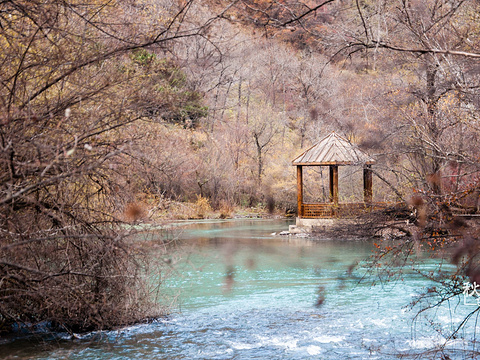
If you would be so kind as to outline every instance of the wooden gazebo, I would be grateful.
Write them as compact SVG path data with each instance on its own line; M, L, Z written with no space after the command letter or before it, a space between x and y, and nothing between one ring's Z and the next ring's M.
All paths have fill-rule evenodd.
M332 133L310 148L293 160L292 165L297 166L297 191L298 213L298 218L321 218L338 217L352 215L371 207L373 194L372 189L373 185L371 165L375 163L374 159L344 138L333 132ZM330 203L321 203L309 204L303 202L303 166L329 166L329 172L330 187L329 198ZM338 166L349 165L363 166L364 203L350 203L340 204L338 194Z

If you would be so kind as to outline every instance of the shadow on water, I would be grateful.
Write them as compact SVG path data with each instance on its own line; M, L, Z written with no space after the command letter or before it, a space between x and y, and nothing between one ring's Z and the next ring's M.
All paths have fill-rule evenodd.
M407 356L421 353L445 341L433 328L419 321L411 322L415 314L406 310L405 306L428 284L424 278L412 275L404 278L401 283L372 287L370 281L358 282L365 274L364 260L372 254L373 244L369 241L316 241L275 235L288 228L289 222L282 220L238 220L234 221L208 221L176 225L178 239L177 258L172 275L165 280L162 291L168 299L177 298L177 303L169 317L147 324L134 326L116 331L88 334L73 341L42 342L35 344L18 341L0 347L6 358L69 359L320 359L397 359L399 355ZM436 315L441 327L448 327L463 316L465 312L452 313L449 309L440 309ZM463 348L468 345L458 341L452 346Z

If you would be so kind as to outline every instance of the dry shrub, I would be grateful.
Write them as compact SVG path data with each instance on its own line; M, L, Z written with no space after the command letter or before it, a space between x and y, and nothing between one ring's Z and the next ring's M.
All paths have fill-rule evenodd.
M266 197L266 208L269 214L273 214L275 209L275 201L274 197L270 194L269 193Z
M234 209L231 203L225 200L221 200L220 202L219 211L219 218L224 219L231 218L234 211Z
M101 168L94 172L77 176L49 187L41 187L32 195L24 196L1 206L0 231L0 328L7 332L12 330L15 324L26 328L40 324L54 331L81 332L106 329L133 323L162 313L151 298L149 284L146 278L147 252L140 251L134 240L135 233L111 215L116 200L108 195L111 191L99 192L98 188L106 189L111 184L96 175L106 173ZM124 211L134 220L141 214L140 206L133 204Z
M139 203L135 202L133 203L128 203L126 207L125 208L124 215L127 221L133 222L137 221L141 219L145 216L145 212L144 207Z
M196 216L201 219L202 219L208 216L212 211L212 209L209 201L207 198L200 196L197 195L197 199L195 203L195 208Z
M0 321L6 330L15 323L27 326L43 322L53 330L60 330L72 332L81 332L102 329L107 329L135 322L146 317L160 314L149 312L153 310L144 278L145 274L141 269L144 256L133 248L125 233L112 230L90 231L86 232L78 227L70 230L64 229L56 235L19 242L12 238L2 249L4 257L0 267L0 276L2 280L0 287Z
M179 220L198 219L202 219L210 216L213 211L211 207L208 199L200 196L199 195L194 203L190 202L182 202L169 200L167 201L163 201L161 205L155 211L155 215L154 220L173 220L171 219Z
M193 213L192 204L169 200L170 201L165 201L156 213L155 220L161 219L164 220L174 220L172 219L181 220L185 220L190 219Z

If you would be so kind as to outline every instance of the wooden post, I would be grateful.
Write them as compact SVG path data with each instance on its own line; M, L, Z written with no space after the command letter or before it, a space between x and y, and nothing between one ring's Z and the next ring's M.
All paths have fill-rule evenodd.
M332 202L336 205L338 205L338 165L330 165L330 202Z
M333 202L334 183L333 180L334 175L333 174L333 166L329 166L329 202Z
M330 170L330 202L332 202L333 208L333 216L337 216L337 210L339 202L338 194L338 165L331 165L329 166Z
M302 209L303 197L303 170L301 165L297 165L297 201L298 213L298 217L302 217L303 215Z
M373 198L373 180L371 166L369 165L365 165L363 172L364 192L364 201L366 206L370 206L372 202Z

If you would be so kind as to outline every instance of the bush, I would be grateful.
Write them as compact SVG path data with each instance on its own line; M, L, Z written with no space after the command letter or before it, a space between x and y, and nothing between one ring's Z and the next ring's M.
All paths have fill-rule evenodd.
M43 236L33 237L20 241L14 236L4 237L2 243L3 258L0 264L0 321L4 330L11 330L13 324L33 325L42 322L47 322L52 329L73 332L81 332L102 329L110 329L116 326L132 323L149 316L161 314L151 312L154 307L148 294L147 284L143 280L142 261L146 258L129 242L127 234L117 230L86 228L80 226L73 226L59 231L43 232Z
M212 212L212 208L211 207L208 199L204 197L200 196L197 195L197 200L195 203L195 208L197 217L202 219L206 217L208 214Z

